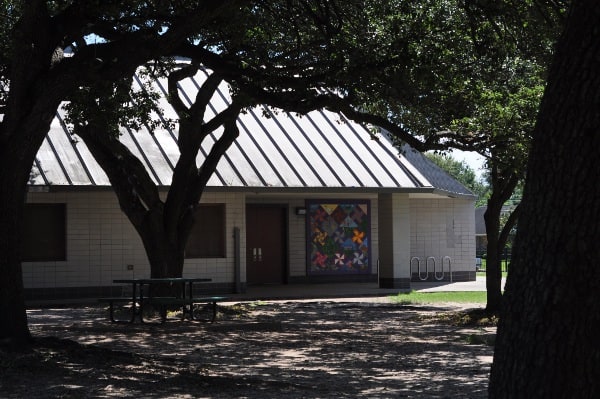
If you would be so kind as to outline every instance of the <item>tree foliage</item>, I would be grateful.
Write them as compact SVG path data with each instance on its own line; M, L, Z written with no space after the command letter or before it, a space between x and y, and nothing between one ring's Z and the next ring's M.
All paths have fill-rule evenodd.
M475 107L471 102L492 75L488 70L491 61L502 60L504 48L497 46L485 52L475 50L486 47L490 41L488 30L483 29L475 41L473 31L453 28L446 33L451 24L465 24L473 11L462 5L447 1L425 2L421 5L395 1L375 3L359 1L340 4L336 2L258 2L231 10L226 19L199 29L192 39L177 48L177 53L192 60L191 66L175 71L170 63L157 67L175 80L201 65L211 71L214 82L226 81L238 107L265 104L300 113L322 108L343 112L352 119L391 126L396 138L419 148L444 148L450 144L443 123L455 123L458 114L473 125ZM193 164L176 169L173 182L185 181L186 185L173 184L165 204L160 200L149 176L141 176L143 169L117 141L100 140L101 132L118 125L104 126L111 120L119 121L118 111L133 109L118 102L127 103L126 90L106 89L102 83L81 91L82 101L73 96L73 107L82 108L75 131L82 136L97 158L113 152L120 155L112 163L131 157L129 175L137 175L136 180L113 174L110 182L118 189L121 205L143 237L146 233L144 211L149 215L160 214L163 221L151 226L171 226L172 231L156 231L153 238L143 238L149 253L161 246L157 243L171 241L172 247L155 256L158 270L177 270L160 273L181 273L182 254L189 225L189 211L198 202L203 189L201 180L192 177L211 170L203 166L193 171ZM200 126L210 126L209 132L220 124L207 124L202 118L211 91L210 84L191 107L185 106L174 89L169 91L169 100L179 115L180 140L193 145L180 145L182 160L193 160L206 131L200 132ZM168 257L177 257L176 267L165 267ZM473 132L464 133L456 128L455 137L474 136ZM123 171L125 166L116 169L106 162L104 170ZM499 99L490 97L490 107L497 106ZM125 181L133 182L144 187L126 187ZM101 39L109 43L115 35L106 35ZM90 97L93 92L97 96L108 96L111 100ZM112 104L114 110L106 110L105 104ZM96 127L89 125L91 120L97 120ZM437 107L441 103L446 107L442 111ZM81 49L91 45L82 42ZM187 187L188 195L180 194ZM99 132L91 135L90 128Z
M444 143L450 147L477 152L486 157L491 189L488 199L485 218L488 235L488 311L498 311L501 299L500 253L518 217L518 206L502 227L500 219L503 206L525 175L525 165L535 119L554 42L558 34L565 6L561 2L505 1L496 2L446 1L430 1L422 11L417 5L415 17L430 23L423 24L433 33L430 38L413 43L414 53L413 78L418 84L413 86L417 91L413 98L404 98L401 93L395 93L390 97L380 97L375 109L389 114L392 120L415 134L437 143Z
M489 103L501 87L508 91L507 84L514 89L522 83L513 79L533 79L522 76L526 71L529 75L543 73L548 61L557 29L555 22L559 17L554 11L554 7L547 4L541 6L530 1L520 2L509 1L485 2L429 0L405 5L405 12L392 13L391 20L386 30L390 41L400 32L404 46L403 60L392 70L373 78L374 84L358 91L355 96L373 112L388 116L393 123L431 141L447 140L451 147L480 151L484 154L489 145L489 120L483 119L484 111L478 111L482 97ZM468 131L456 131L455 122L474 117L482 115L480 124L471 123Z
M445 171L451 176L475 194L478 198L476 202L476 206L479 206L487 201L489 187L482 181L478 180L475 172L466 162L457 160L449 154L431 153L426 153L427 158L433 162L439 167Z

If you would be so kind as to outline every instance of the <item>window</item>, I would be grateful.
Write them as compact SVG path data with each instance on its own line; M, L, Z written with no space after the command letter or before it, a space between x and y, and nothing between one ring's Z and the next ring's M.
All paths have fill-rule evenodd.
M66 260L66 204L25 204L23 219L23 234L21 252L23 261L62 261Z
M225 204L200 204L197 208L194 215L194 224L187 243L185 258L210 258L225 257Z

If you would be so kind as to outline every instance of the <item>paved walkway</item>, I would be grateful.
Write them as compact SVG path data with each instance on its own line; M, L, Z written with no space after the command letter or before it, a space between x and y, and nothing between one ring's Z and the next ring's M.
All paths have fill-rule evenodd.
M268 285L250 286L244 294L227 295L235 300L292 299L338 298L369 297L385 297L399 293L402 290L396 289L385 289L379 288L376 282L370 283L352 283L308 284ZM460 282L448 283L450 282L411 282L411 289L415 291L425 292L446 291L486 291L486 277L477 277L476 281Z
M412 289L416 291L426 292L445 291L486 291L486 276L478 276L475 281L447 283L443 283L415 282L411 283ZM503 288L507 278L503 278L501 284Z
M301 284L280 284L251 286L247 288L247 292L239 294L225 294L233 302L263 300L303 300L308 301L316 299L346 299L355 298L352 302L356 302L359 298L370 298L368 302L385 302L387 297L407 290L379 288L377 281L368 283L323 283ZM411 282L411 290L422 292L461 291L486 291L486 277L477 277L476 281L458 282ZM41 305L37 302L29 302L28 307L35 308ZM70 301L67 303L88 303L89 299L81 301ZM55 305L63 305L66 301L54 301ZM44 301L44 307L48 306L53 301ZM502 280L502 287L504 287L505 279Z

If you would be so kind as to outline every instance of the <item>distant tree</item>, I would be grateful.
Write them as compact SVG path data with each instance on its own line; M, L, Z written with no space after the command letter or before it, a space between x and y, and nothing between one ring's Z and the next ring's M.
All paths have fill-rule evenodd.
M519 212L517 207L502 230L500 224L502 205L509 199L525 173L525 160L554 42L559 32L564 5L560 2L515 1L471 2L430 0L420 3L423 7L413 7L412 12L391 14L390 25L420 26L431 33L426 39L410 42L408 49L409 59L400 68L408 68L408 72L400 72L356 95L372 98L373 102L365 106L369 111L389 116L389 121L380 125L395 134L394 126L409 130L415 135L451 148L478 152L486 158L491 188L485 217L488 240L487 310L491 312L498 312L502 300L500 262L499 256Z
M489 194L489 187L483 182L477 179L476 173L466 162L457 160L449 154L431 153L426 153L427 158L429 159L455 179L471 191L477 196L476 207L487 202L487 197Z
M486 157L486 167L490 190L487 198L484 216L487 237L486 266L487 310L491 312L498 312L502 302L501 283L501 255L516 225L519 214L519 203L507 209L505 206L512 197L518 186L522 184L526 170L526 161L537 111L543 90L544 67L524 60L514 60L503 72L507 76L484 89L478 94L476 104L470 116L452 122L451 129L462 136L482 135L488 138L488 146L479 152Z

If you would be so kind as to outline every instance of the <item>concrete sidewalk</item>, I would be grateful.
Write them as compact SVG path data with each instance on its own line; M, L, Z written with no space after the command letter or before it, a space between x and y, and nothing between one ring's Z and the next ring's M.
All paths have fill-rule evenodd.
M370 297L383 297L397 294L403 290L396 289L380 289L375 281L370 283L347 283L313 284L265 285L249 286L246 293L226 295L234 300L244 301L249 300L303 299ZM460 282L411 282L411 290L423 292L450 291L486 291L486 277L477 277L476 281ZM504 278L502 284L504 287Z
M486 291L486 276L477 276L476 281L445 283L421 282L411 282L411 288L415 291L425 292L448 291ZM502 278L501 286L503 290L507 279L506 278Z
M223 294L233 302L265 300L304 300L308 301L318 299L345 299L356 298L352 301L357 301L361 298L370 298L375 301L384 301L388 297L408 290L379 288L377 281L366 283L323 283L301 284L277 284L248 286L247 292L238 294ZM411 282L410 290L422 292L465 291L486 291L486 277L477 277L476 281L460 282ZM88 298L80 300L30 301L26 304L28 308L46 307L55 305L76 304L85 304L96 301ZM502 288L506 280L502 279Z

